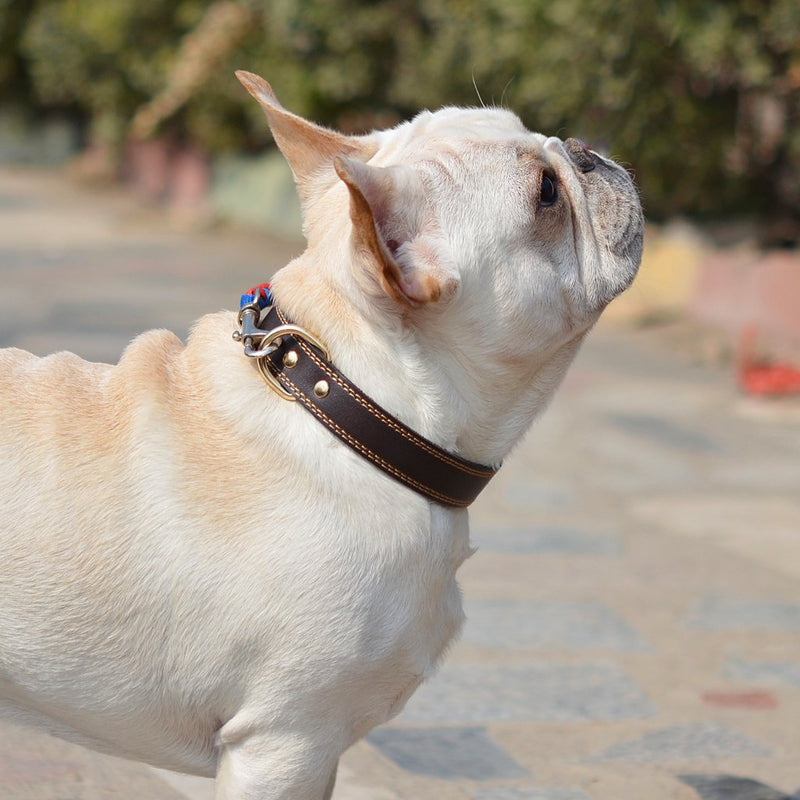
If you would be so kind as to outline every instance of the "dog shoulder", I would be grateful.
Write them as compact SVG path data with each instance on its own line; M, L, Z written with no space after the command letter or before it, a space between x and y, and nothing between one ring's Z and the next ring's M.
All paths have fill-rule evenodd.
M147 391L167 387L173 380L177 365L185 348L181 340L172 332L162 329L154 329L141 334L134 339L123 352L118 365L114 369L114 379Z
M42 357L18 348L0 348L0 392L10 388L17 392L27 386L33 389L40 389L48 385L59 386L66 390L100 383L117 370L137 379L162 373L183 349L183 345L179 338L167 330L151 330L136 337L125 349L118 365L88 361L71 352L59 351Z
M88 362L70 352L59 352L40 357L18 348L0 349L0 408L10 414L14 408L22 408L33 414L37 408L49 409L53 406L71 405L73 401L78 404L93 387L99 385L112 368L110 365Z
M152 331L135 338L124 352L119 364L115 366L87 361L72 353L60 352L40 357L19 349L0 349L0 411L8 429L4 438L26 435L28 442L40 434L43 441L62 434L71 440L85 438L89 429L96 427L107 431L112 420L114 429L120 429L135 407L150 398L157 400L170 395L176 364L183 346L177 337L166 331Z

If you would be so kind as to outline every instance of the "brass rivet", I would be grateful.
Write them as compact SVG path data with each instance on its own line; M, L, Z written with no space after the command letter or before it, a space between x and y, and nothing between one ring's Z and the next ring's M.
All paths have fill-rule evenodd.
M314 385L313 391L316 397L321 398L326 397L329 393L329 386L328 382L324 380L320 380Z
M296 351L290 350L284 355L283 359L283 363L287 368L291 368L295 366L298 362L298 355Z

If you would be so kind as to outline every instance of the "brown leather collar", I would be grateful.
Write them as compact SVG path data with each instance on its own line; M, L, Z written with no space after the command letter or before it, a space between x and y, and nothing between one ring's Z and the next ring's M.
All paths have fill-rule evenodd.
M435 502L452 507L467 507L496 473L497 469L465 460L441 448L413 431L364 394L333 366L323 352L300 334L287 333L274 340L275 349L259 359L259 367L268 383L273 384L273 380L342 441L380 469L413 490ZM291 323L274 305L258 326L268 332Z

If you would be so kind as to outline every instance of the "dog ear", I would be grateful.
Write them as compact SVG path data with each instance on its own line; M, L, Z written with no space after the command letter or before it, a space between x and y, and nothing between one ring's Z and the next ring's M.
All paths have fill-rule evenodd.
M377 276L386 293L396 301L415 307L432 302L443 302L454 296L459 284L458 274L446 254L447 248L428 209L423 185L418 173L406 166L374 167L356 159L339 156L334 161L335 170L350 191L350 215L353 226L354 247L362 252L367 252L378 268Z
M258 101L266 115L272 133L278 146L292 170L304 210L314 196L313 180L325 169L330 167L335 157L341 155L353 155L363 158L370 158L378 147L367 137L352 137L324 128L288 111L281 105L271 87L265 80L252 73L240 70L234 74L252 96Z

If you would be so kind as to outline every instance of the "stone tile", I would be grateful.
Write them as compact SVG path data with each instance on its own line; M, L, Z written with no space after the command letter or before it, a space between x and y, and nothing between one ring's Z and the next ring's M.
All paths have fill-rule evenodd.
M797 800L798 794L788 795L784 792L773 788L759 781L732 775L717 774L679 775L680 780L694 789L702 800Z
M473 800L592 800L589 796L579 789L567 788L546 788L515 786L505 786L503 787L482 787L476 790L472 795Z
M614 744L595 758L600 760L613 761L656 762L727 758L747 756L766 756L771 754L766 747L749 739L737 731L726 726L710 723L697 723L670 727L648 732L638 738Z
M463 636L466 643L482 647L506 650L520 650L600 648L621 651L642 651L647 649L634 630L613 611L602 605L579 603L540 603L523 600L485 600L469 599L466 604L467 620Z
M46 732L0 720L0 797L4 800L108 800L112 798L147 798L151 800L185 800L186 796L176 791L155 775L151 768L139 763L106 756L50 736Z
M649 497L640 496L632 500L628 507L634 516L643 522L661 529L705 541L796 579L800 577L800 562L797 533L800 529L800 503L797 498L772 493L766 495L753 491L742 492L720 491L706 487L698 491L666 492L662 490Z
M754 458L749 454L738 458L720 461L713 464L711 468L714 482L736 487L751 493L755 490L762 490L772 494L780 490L794 492L800 484L800 460L796 456L796 452L784 455L773 451L768 457Z
M724 631L738 628L800 632L800 604L753 600L742 598L712 595L701 598L695 605L688 618L688 625L692 627Z
M571 528L545 527L490 527L477 525L472 529L471 536L473 543L482 551L499 553L526 554L585 555L592 556L620 556L623 551L622 541L618 536L591 533Z
M570 489L556 485L531 484L526 482L511 481L505 493L508 502L513 506L524 509L563 509L572 507L576 505L575 495Z
M35 204L28 198L21 197L0 191L0 212L6 212L14 210L30 209L35 207Z
M207 778L151 767L149 768L167 785L176 791L183 798L187 800L215 800L215 779Z
M482 662L478 664L451 662L444 667L439 675L421 687L413 697L399 719L408 723L472 723L488 721L564 721L615 720L645 717L654 713L653 707L637 684L614 665L606 663L563 664L547 662L516 664Z
M473 727L449 728L406 728L384 727L372 731L368 736L368 741L380 750L383 755L408 772L445 779L489 780L503 778L517 778L529 775L504 749L491 740L484 729Z
M619 429L634 436L652 441L659 445L664 445L679 450L700 453L719 453L724 450L719 444L705 435L677 424L663 417L621 413L616 413L607 415L606 420Z
M735 708L753 710L766 710L778 708L778 700L772 693L761 690L753 691L708 691L703 693L702 699L705 704L724 708Z
M782 684L800 688L800 663L794 662L763 662L732 659L723 664L722 677L756 683Z
M592 485L610 492L633 496L641 492L662 492L667 489L686 491L698 484L698 470L692 459L693 453L664 447L653 442L622 435L612 433L596 437L588 445L594 462L602 465L592 476Z

